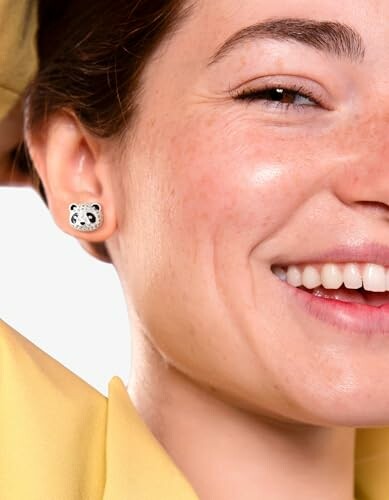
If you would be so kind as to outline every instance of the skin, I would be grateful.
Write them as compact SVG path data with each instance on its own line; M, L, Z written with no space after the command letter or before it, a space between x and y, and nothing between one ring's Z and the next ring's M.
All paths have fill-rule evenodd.
M46 129L29 134L30 150L47 192L49 205L60 228L88 244L105 239L126 294L132 326L133 360L128 393L148 426L186 476L202 500L256 499L345 500L353 498L354 428L389 424L387 368L389 359L388 339L353 335L307 314L284 294L284 287L269 269L274 263L303 261L307 254L319 254L338 245L368 242L387 244L389 130L388 28L389 4L383 0L260 1L202 0L180 31L161 46L146 68L138 121L122 142L93 138L69 112L52 115ZM353 26L365 40L366 54L363 64L329 56L302 44L259 40L250 42L207 70L208 57L236 30L273 16L339 21ZM327 103L302 110L281 110L262 101L248 103L232 99L227 87L260 88L265 75L282 76L290 83L315 85ZM88 199L103 203L105 222L96 233L77 234L67 224L67 204Z

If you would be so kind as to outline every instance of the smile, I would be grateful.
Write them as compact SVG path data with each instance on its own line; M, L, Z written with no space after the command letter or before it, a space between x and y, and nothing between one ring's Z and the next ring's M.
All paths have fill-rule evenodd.
M288 294L304 307L305 311L317 318L339 328L367 334L379 333L389 335L389 268L375 263L330 263L292 265L284 266L276 265L272 267L273 274L278 277Z
M285 267L275 266L272 270L281 280L296 288L301 287L317 296L350 302L354 302L378 306L389 302L389 279L389 268L372 263L360 264L362 263L346 263L342 264L328 263L317 265L292 265Z

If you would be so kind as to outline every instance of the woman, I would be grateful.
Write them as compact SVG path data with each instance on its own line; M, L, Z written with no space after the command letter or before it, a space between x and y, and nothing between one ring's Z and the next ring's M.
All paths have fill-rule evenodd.
M386 167L389 155L388 4L382 0L313 3L307 0L263 2L222 0L186 1L175 0L67 2L40 37L41 69L30 90L26 104L28 148L56 223L66 232L81 240L91 254L114 263L126 295L133 334L133 361L127 401L123 397L121 409L131 402L161 447L162 476L180 482L176 489L145 493L146 482L154 483L158 467L148 469L146 455L133 444L138 433L116 414L116 449L107 455L107 478L126 487L104 498L296 499L335 500L366 499L381 500L389 498L388 459L389 388L386 379L389 351L389 317L387 299L389 173ZM76 456L80 464L90 464L89 457ZM98 396L88 395L99 406Z

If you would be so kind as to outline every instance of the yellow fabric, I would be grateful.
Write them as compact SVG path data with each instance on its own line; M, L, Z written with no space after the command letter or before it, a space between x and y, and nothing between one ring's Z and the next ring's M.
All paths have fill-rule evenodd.
M389 427L381 427L383 428L358 429L357 434L355 464L356 490L357 500L389 500Z
M34 74L37 68L36 34L37 28L37 0L0 0L0 120L4 118L17 101Z
M142 420L131 400L121 379L116 376L110 380L108 399L0 319L0 499L6 500L200 500L190 484ZM356 499L361 500L389 500L389 428L357 429L355 465Z
M0 500L199 500L191 486L144 423L130 399L122 380L115 376L109 383L108 399L0 319Z

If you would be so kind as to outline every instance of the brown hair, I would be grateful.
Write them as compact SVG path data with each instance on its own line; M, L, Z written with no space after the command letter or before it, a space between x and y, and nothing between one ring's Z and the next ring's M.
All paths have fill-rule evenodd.
M193 5L186 0L95 0L40 0L40 29L38 35L38 48L40 63L38 74L28 90L26 100L26 126L33 129L40 124L52 113L60 109L70 109L89 130L98 136L107 137L119 134L130 125L137 111L137 97L141 89L142 71L154 51L165 38L176 30L192 10ZM47 202L42 185L34 173L34 182L46 203Z

